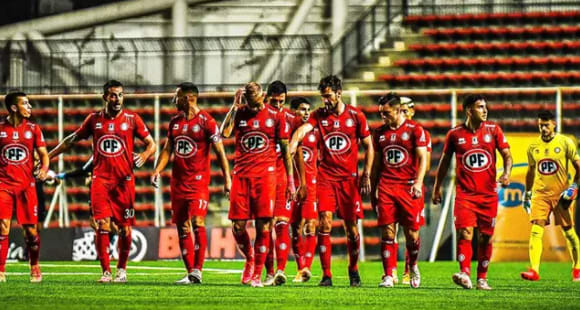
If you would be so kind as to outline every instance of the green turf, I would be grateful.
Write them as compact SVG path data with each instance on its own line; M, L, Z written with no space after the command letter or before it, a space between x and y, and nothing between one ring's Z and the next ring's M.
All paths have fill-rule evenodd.
M303 284L288 283L281 287L252 288L243 286L239 283L241 262L228 262L210 261L205 263L204 282L201 286L177 286L172 283L184 275L181 261L167 261L132 263L129 267L129 284L98 284L99 270L98 263L44 262L44 281L40 284L29 284L28 268L25 263L7 264L8 283L0 283L0 309L133 309L156 308L179 309L271 309L324 309L328 310L345 309L384 309L389 308L422 309L457 308L468 310L475 309L492 309L527 308L531 310L546 309L580 308L580 283L572 283L569 263L542 263L542 281L532 283L519 280L519 273L525 267L526 263L493 263L488 277L494 290L490 292L461 289L452 283L451 276L457 269L456 263L448 262L429 263L421 262L422 282L421 288L415 289L400 285L391 289L381 289L377 288L382 272L381 262L367 262L360 265L363 288L349 288L345 262L341 260L333 260L334 288L317 288L320 271L317 263L313 269L314 277L310 282ZM164 269L131 269L132 266L166 267ZM295 265L290 262L287 269L290 276L294 275ZM237 273L227 273L218 270L231 270Z

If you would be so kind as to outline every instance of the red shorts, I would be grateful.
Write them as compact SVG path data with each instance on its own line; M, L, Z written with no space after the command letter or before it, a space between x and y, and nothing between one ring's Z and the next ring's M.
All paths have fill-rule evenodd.
M424 224L423 203L423 199L419 198L413 198L410 193L411 186L407 184L399 184L387 183L382 177L379 182L378 191L378 201L376 209L378 220L378 225L382 226L397 223L409 229L417 230Z
M280 169L276 174L276 194L275 205L273 215L275 217L281 217L290 218L292 211L292 204L288 200L286 196L287 184L287 178L285 169Z
M312 179L309 184L308 182L307 189L307 196L304 201L296 203L297 202L293 202L292 210L292 214L290 222L295 223L299 222L303 219L317 219L318 215L317 204L317 188L316 179Z
M268 174L262 177L242 177L234 175L232 181L232 186L230 194L230 208L228 216L229 220L247 220L255 218L273 218L274 203L276 196L276 174Z
M38 224L38 207L35 184L33 181L30 185L23 190L21 189L17 190L6 188L0 189L0 219L9 220L12 218L13 210L16 209L16 216L18 223L22 225L31 224Z
M457 196L455 200L454 215L455 225L456 229L471 227L477 227L482 234L493 235L497 213L498 200L497 196L483 197L473 197Z
M130 179L110 180L97 177L93 177L91 187L91 205L94 219L98 220L111 217L116 224L125 226L130 225L134 225L135 221L135 212L134 208L135 194L135 185L133 176Z
M172 221L173 223L180 224L185 222L191 219L191 217L198 216L205 217L207 213L209 193L188 194L186 195L180 193L172 188L171 193ZM207 188L207 185L204 187Z
M344 220L354 221L363 218L362 200L359 193L358 180L356 177L345 177L343 180L335 181L320 179L317 186L318 212L337 212L337 215Z

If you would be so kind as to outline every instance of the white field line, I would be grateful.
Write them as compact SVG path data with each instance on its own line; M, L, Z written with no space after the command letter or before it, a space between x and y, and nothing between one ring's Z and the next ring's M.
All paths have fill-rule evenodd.
M84 265L66 264L45 264L41 263L41 268L60 268L58 267L67 268L101 268L101 265L87 265L89 264ZM143 266L134 266L128 265L128 271L133 270L161 270L176 271L180 271L185 272L184 268L172 267L165 267ZM203 268L203 271L206 271L220 273L231 273L233 274L238 273L242 273L242 270L232 269ZM13 264L6 264L9 265L18 265L27 266L27 263L17 263ZM147 274L152 274L151 272Z
M101 275L101 272L43 272L42 275L45 276L68 276L89 275ZM158 276L169 275L183 275L183 273L174 272L160 273L130 273L129 271L128 276L150 276L154 275ZM11 276L27 276L30 274L26 272L6 272L6 275Z

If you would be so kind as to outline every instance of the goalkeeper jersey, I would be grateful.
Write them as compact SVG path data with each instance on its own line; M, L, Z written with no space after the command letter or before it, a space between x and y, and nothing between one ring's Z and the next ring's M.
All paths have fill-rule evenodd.
M560 134L556 134L554 138L548 142L543 141L540 137L528 147L527 156L530 167L535 166L535 176L532 189L533 195L539 195L553 198L559 196L570 184L570 179L574 171L572 161L580 160L575 144L572 139Z

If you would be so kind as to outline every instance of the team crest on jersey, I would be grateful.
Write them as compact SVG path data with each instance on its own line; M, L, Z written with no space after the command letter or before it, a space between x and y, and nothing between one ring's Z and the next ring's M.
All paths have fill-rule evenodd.
M538 162L537 167L539 173L543 175L552 175L558 172L559 168L559 166L557 162L551 159L543 159Z
M1 131L3 132L0 132L0 138L6 138L7 137L7 133L5 131Z
M547 157L549 154L549 149L545 149L545 150L544 152Z
M395 142L396 140L396 134L392 133L394 134L391 134L390 140L391 142Z
M482 149L474 149L466 152L463 156L462 160L464 165L468 171L475 172L480 172L490 168L491 164L492 158L491 154L487 151Z
M126 131L128 128L128 124L126 123L122 123L120 127L120 128L122 131Z
M18 132L13 132L13 140L18 140L19 139L19 135Z
M18 165L23 164L27 162L29 157L29 153L27 149L23 145L15 143L6 145L2 149L2 154L1 152L2 159L5 163L14 165Z
M254 120L253 123L252 127L255 128L259 128L259 120Z
M561 150L560 147L556 147L554 150L554 151L556 154L560 153Z
M309 162L313 157L313 153L311 149L303 146L302 149L304 162Z
M108 131L114 132L113 131L115 130L114 123L109 123L108 126Z
M473 145L477 145L479 143L477 137L472 137L472 143Z
M188 158L196 154L197 150L198 150L197 145L194 140L189 137L185 136L179 136L175 139L174 146L174 151L176 156L182 158Z
M398 145L390 145L383 148L384 161L387 166L395 168L400 167L407 163L409 156L408 151L404 148Z
M339 127L340 129L340 122L338 121L334 121L334 123L333 127L338 129Z
M124 152L125 148L124 142L118 137L114 135L105 135L100 137L97 143L97 151L102 155L106 157L116 157L120 155Z
M345 125L347 127L352 127L354 126L354 122L353 120L349 118L349 119L346 120Z
M410 136L407 132L404 132L401 137L402 140L405 141L409 140Z
M458 138L458 145L465 144L466 140L465 142L465 138Z
M484 137L484 141L487 143L490 143L492 140L492 138L490 134L486 134Z
M351 143L349 137L345 134L341 132L334 132L325 136L324 141L325 141L325 145L330 152L330 153L339 155L345 153L350 149Z
M240 141L240 144L244 152L249 153L261 153L268 149L269 144L269 140L267 136L263 133L258 131L252 131L243 135Z
M275 122L271 119L266 119L265 124L266 127L273 127L274 123Z
M26 131L24 136L25 136L26 139L31 139L32 137L32 132L30 131Z
M182 132L185 132L183 133L187 132L188 126L188 124L184 124L182 130Z
M239 124L240 127L245 127L247 126L247 122L245 120L241 120Z
M323 126L328 126L328 121L326 120L321 120L322 127Z

